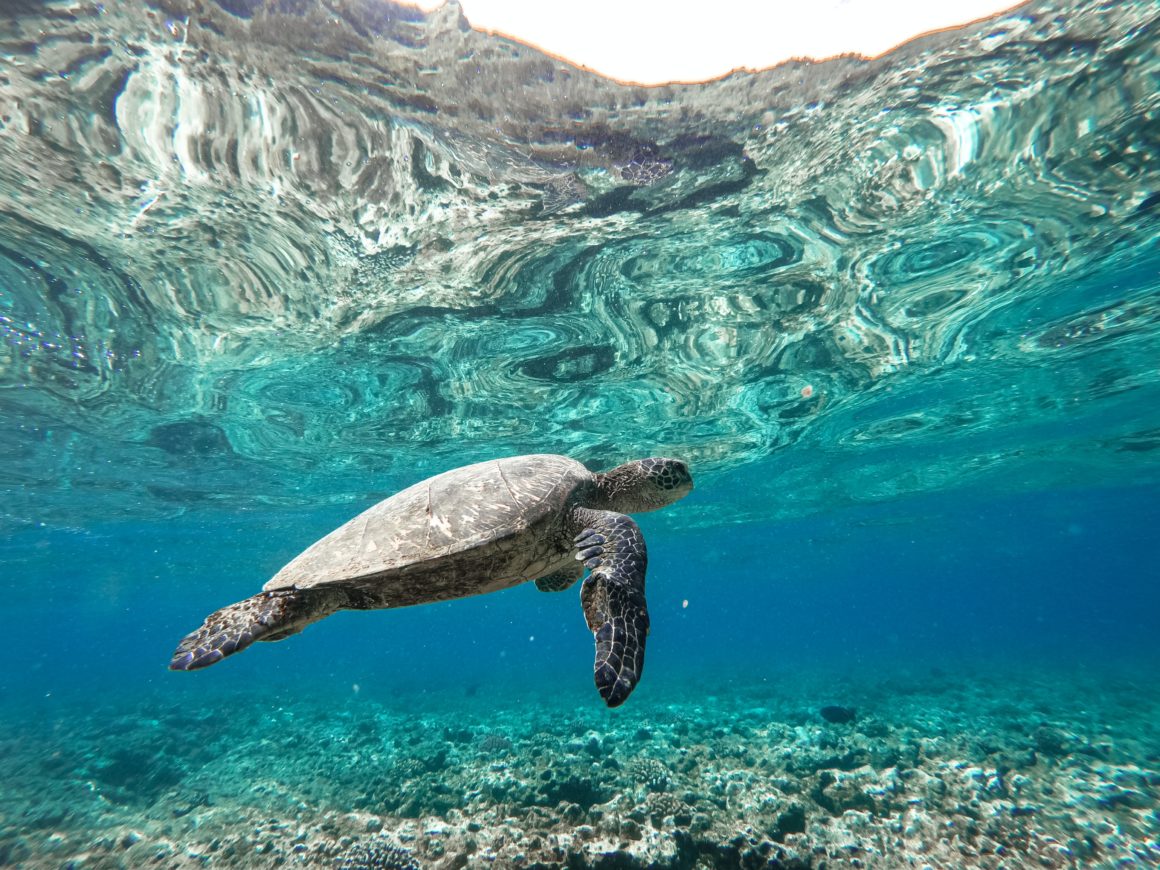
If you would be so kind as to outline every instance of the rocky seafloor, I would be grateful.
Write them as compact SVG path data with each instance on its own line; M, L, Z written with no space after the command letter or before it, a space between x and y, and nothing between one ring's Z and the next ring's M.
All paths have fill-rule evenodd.
M465 694L461 687L404 698L363 691L336 698L230 695L197 706L186 697L139 699L132 705L64 704L0 710L0 865L30 868L195 867L473 868L477 867L870 868L1152 867L1160 865L1160 694L1146 673L1128 676L980 672L968 674L908 671L868 678L799 675L753 683L724 681L710 694L698 678L642 693L611 714L595 698L546 696L537 701L498 701L488 687ZM818 711L833 702L857 708L850 722L827 722Z

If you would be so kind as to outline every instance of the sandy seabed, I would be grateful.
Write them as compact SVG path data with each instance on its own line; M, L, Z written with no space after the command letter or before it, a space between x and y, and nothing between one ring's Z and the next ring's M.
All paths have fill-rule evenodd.
M610 714L595 695L495 703L493 687L462 687L404 698L366 691L335 697L221 695L192 704L190 695L101 704L59 703L32 710L7 705L0 715L0 866L39 868L343 867L348 868L882 868L1160 867L1160 693L1147 676L1030 672L1006 674L903 671L868 679L809 674L756 682L726 681L715 695L694 692L694 682L651 688ZM818 711L833 702L857 708L852 723L827 722Z

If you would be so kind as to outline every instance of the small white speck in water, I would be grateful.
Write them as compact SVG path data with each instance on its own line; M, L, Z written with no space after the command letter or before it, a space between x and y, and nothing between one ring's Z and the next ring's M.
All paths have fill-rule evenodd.
M689 605L689 603L688 599L684 599L682 602L682 607L683 609L687 609Z

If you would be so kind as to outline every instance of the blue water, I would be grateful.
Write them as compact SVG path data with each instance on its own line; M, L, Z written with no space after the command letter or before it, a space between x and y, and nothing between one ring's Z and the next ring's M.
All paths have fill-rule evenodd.
M665 690L651 684L695 675L698 684L778 677L799 667L863 670L967 664L976 668L1151 666L1156 663L1160 610L1160 555L1153 540L1160 509L1152 489L1067 491L1002 497L983 491L958 492L953 502L936 496L772 524L747 524L717 529L650 528L652 516L639 520L650 541L649 600L653 623L642 695L661 703ZM345 519L345 512L331 510L190 519L182 523L97 525L88 530L21 532L4 547L8 577L8 661L0 687L11 704L105 696L110 686L136 692L192 692L255 688L270 681L286 687L301 679L344 690L355 684L380 694L436 692L485 685L531 698L565 688L576 695L590 691L591 640L573 595L548 596L529 586L490 596L383 613L341 613L284 644L256 647L212 672L185 677L162 671L177 640L209 609L247 597L296 552L295 533L311 541Z
M469 27L453 7L428 16L386 3L11 3L0 21L0 580L5 625L0 687L0 867L371 867L978 868L1160 866L1160 248L1157 244L1157 8L1151 2L1028 4L992 20L917 40L876 61L797 62L696 86L625 87ZM213 610L248 597L304 548L370 505L423 478L476 461L536 452L565 453L597 471L652 454L686 459L697 489L679 504L636 517L649 545L647 596L652 623L643 679L623 707L608 711L593 687L593 644L576 591L545 595L532 587L395 611L338 613L279 643L260 643L201 673L167 671L175 644Z

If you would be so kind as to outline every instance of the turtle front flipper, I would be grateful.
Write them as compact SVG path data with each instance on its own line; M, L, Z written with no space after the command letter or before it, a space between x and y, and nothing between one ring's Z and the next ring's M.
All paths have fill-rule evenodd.
M310 589L281 589L264 592L216 611L208 616L201 627L183 638L174 653L169 666L170 670L196 670L211 665L259 640L278 640L300 631L308 625L333 613L342 605L344 597L339 590L314 588Z
M592 572L582 586L581 598L587 624L594 634L596 649L594 676L597 689L609 707L616 707L623 703L639 681L643 670L645 643L649 628L649 620L644 593L647 553L644 539L636 523L627 516L613 512L582 509L577 511L577 519L585 528L575 539L577 555Z

